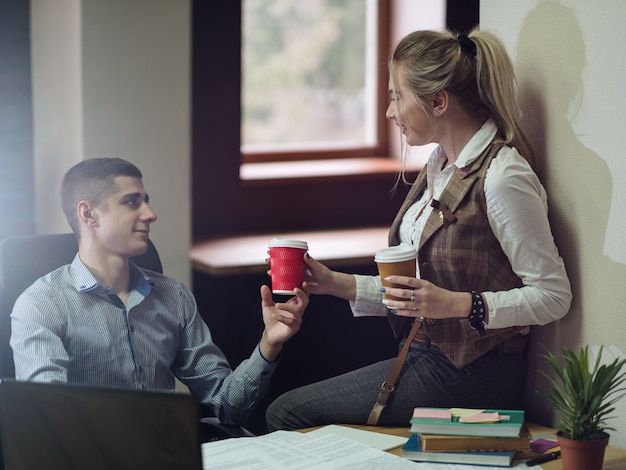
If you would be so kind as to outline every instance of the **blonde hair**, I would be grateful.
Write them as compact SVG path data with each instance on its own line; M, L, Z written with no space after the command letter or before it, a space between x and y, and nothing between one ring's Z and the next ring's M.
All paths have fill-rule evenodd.
M491 33L474 29L466 37L458 36L450 31L415 31L404 37L396 47L389 62L390 74L402 73L406 83L413 93L413 97L419 106L426 110L425 98L445 89L457 98L466 112L482 120L493 119L498 129L498 139L501 143L515 147L531 165L535 162L532 148L520 125L520 111L516 101L517 84L512 63L501 41Z

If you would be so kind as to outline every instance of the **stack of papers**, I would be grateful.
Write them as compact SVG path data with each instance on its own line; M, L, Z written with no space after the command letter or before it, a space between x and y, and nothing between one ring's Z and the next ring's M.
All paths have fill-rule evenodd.
M333 434L323 434L278 431L258 437L235 438L202 444L203 470L219 469L238 470L296 470L300 469L315 470L379 470L383 468L387 470L415 470L415 463L370 446Z
M257 437L234 438L202 444L203 470L297 470L301 469L314 470L416 470L416 464L410 460L391 454L382 449L394 448L406 442L406 438L375 432L356 429L345 426L329 425L308 433L280 431ZM421 462L419 466L420 470L475 470L502 469L499 467ZM523 463L519 463L519 468L527 468Z
M404 445L408 439L404 437L377 432L369 431L338 425L327 425L308 433L309 435L318 436L331 434L336 436L340 436L382 450L389 450Z

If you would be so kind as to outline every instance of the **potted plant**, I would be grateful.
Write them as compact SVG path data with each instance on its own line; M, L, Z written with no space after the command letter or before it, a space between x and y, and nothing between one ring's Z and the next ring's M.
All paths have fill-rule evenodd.
M626 371L622 372L626 359L616 359L607 364L601 364L603 349L601 345L595 362L590 363L589 349L586 345L577 353L567 348L562 348L561 359L548 351L544 355L556 376L540 371L550 382L553 388L546 394L560 416L557 426L557 439L561 448L561 457L564 470L582 469L587 470L601 470L603 463L605 449L609 439L608 430L615 430L607 425L607 420L615 409L614 404L626 394L626 389L623 385L626 380ZM577 453L576 449L582 446L582 453Z

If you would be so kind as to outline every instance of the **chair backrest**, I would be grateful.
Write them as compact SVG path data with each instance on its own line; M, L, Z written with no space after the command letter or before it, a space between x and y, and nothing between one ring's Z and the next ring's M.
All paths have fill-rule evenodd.
M77 241L73 233L37 235L13 236L0 240L0 377L14 378L14 370L13 355L9 343L11 331L10 315L17 297L38 278L61 266L71 263L78 250ZM149 240L147 253L132 259L138 266L162 273L162 265L157 251L153 243Z

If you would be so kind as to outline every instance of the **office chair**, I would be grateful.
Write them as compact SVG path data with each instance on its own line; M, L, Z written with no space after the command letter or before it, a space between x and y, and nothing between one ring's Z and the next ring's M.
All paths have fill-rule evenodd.
M11 332L11 322L10 315L17 297L38 278L61 266L71 263L78 250L77 241L73 233L13 236L0 240L0 378L14 378L15 375L12 350L9 343ZM207 418L207 421L201 422L200 427L201 441L205 441L229 437L237 437L251 435L246 429L233 425L225 425L214 419ZM131 259L140 267L161 273L163 272L159 255L152 241L148 239L148 250L143 254ZM199 404L199 414L206 417L210 416L204 405Z
M11 327L10 320L10 315L17 297L38 278L63 265L71 263L78 250L77 241L73 233L56 234L11 236L0 241L0 377L7 378L14 378L13 354L9 343ZM133 259L138 266L162 273L162 265L157 251L153 243L148 239L149 248L146 253Z

